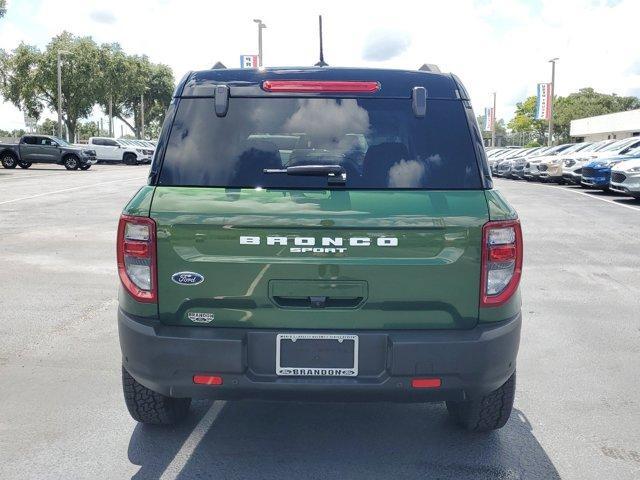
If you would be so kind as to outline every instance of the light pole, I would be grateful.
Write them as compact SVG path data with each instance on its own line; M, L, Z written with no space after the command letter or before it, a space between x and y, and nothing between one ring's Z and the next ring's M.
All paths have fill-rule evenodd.
M141 104L141 139L144 139L145 135L144 126L145 126L144 113L144 93L142 93L140 98Z
M62 91L61 58L62 55L70 54L70 51L61 50L57 50L57 80L58 102L58 136L62 139Z
M258 66L261 67L263 66L263 57L262 36L262 30L268 27L263 23L261 19L255 19L253 20L258 26Z
M549 116L548 146L553 146L553 130L554 126L553 121L553 103L555 91L555 67L556 61L560 59L556 57L548 61L552 64L551 83L551 89L548 101L549 102L550 118Z
M493 92L493 108L492 113L491 134L491 146L494 147L496 146L496 124L495 126L496 118L496 92Z

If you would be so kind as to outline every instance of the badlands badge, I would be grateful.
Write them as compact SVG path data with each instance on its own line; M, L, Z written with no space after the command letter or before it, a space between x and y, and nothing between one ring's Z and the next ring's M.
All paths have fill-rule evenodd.
M188 319L195 323L211 323L214 319L214 313L204 312L189 312L187 315Z

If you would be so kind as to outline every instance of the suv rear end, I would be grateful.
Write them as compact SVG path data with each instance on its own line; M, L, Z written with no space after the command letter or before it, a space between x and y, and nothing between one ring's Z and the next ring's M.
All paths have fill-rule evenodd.
M190 73L178 86L163 127L148 184L128 204L121 219L118 238L118 261L121 280L119 318L125 397L133 418L146 423L171 423L185 415L192 397L420 401L446 401L454 420L471 430L487 430L502 427L511 412L521 318L518 288L522 262L522 238L516 213L492 186L480 134L466 91L455 76L428 72L317 68L313 69L219 70Z

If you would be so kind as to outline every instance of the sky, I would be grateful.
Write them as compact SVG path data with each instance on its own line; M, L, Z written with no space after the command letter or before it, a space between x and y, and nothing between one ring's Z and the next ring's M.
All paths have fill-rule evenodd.
M347 66L416 69L424 63L435 63L444 71L458 74L470 93L476 115L492 104L492 92L497 92L497 117L509 120L513 115L516 102L535 94L536 83L550 80L550 58L559 57L556 72L556 93L563 96L589 86L606 93L640 96L640 44L637 33L640 4L638 0L516 0L378 1L258 1L224 2L185 0L99 0L8 0L8 13L0 22L0 47L10 51L22 41L44 48L50 39L64 30L80 35L91 35L97 43L118 42L128 54L147 54L153 62L169 64L177 81L186 71L210 68L217 60L229 67L239 67L240 54L257 54L257 26L252 20L259 17L268 26L263 32L264 66L310 66L318 60L317 14L323 14L325 60L332 66ZM3 101L0 105L0 129L24 128L23 114L10 104ZM92 118L106 117L96 106Z

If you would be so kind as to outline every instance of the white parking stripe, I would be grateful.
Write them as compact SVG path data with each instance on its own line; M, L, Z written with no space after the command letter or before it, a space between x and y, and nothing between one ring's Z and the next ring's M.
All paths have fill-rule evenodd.
M222 409L226 403L225 401L214 401L210 408L197 424L176 455L161 475L160 480L164 480L177 479L199 444L213 424Z
M624 204L611 200L592 195L586 192L579 191L571 188L565 188L561 186L547 185L541 183L537 183L527 182L528 185L535 185L543 187L551 188L567 192L570 192L581 195L604 202L637 211L640 211L640 207L636 207L629 205Z
M3 201L0 202L0 205L8 204L45 196L50 195L71 191L95 187L108 184L129 182L134 180L140 182L141 184L144 183L144 179L137 177L136 178L124 179L120 179L111 181L79 186L53 191L43 193L25 197Z
M16 180L20 179L24 180L49 176L53 176L60 175L65 173L67 172L62 171L59 173L51 173L39 175L29 175L25 173L22 173L10 175L6 177L0 177L0 180Z

